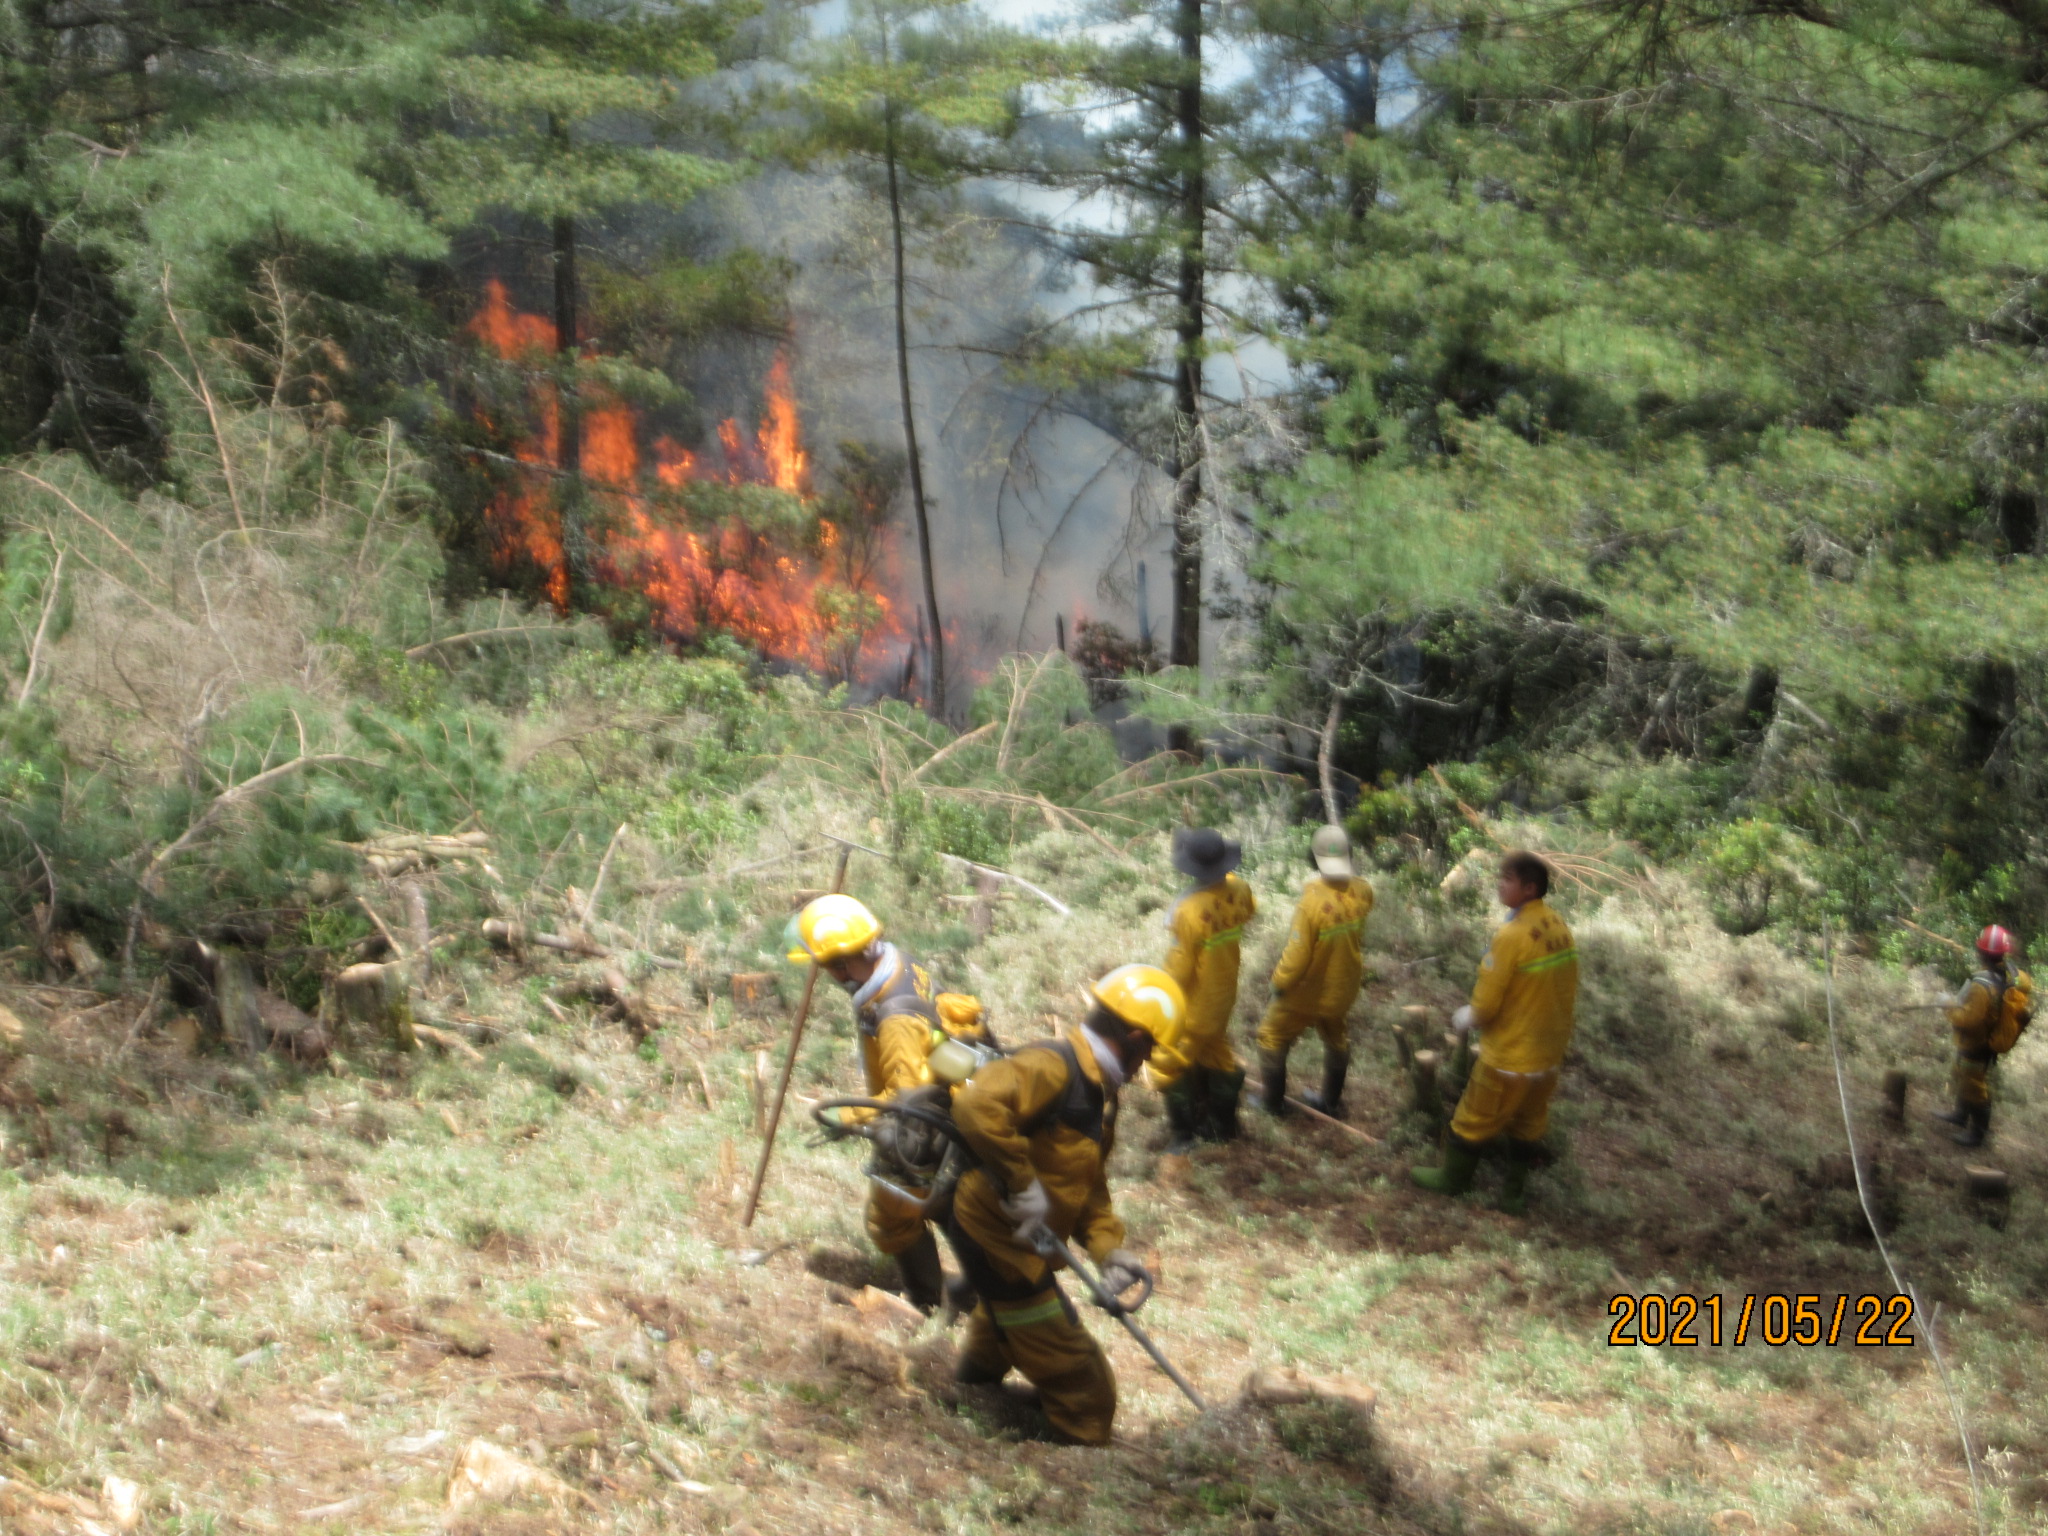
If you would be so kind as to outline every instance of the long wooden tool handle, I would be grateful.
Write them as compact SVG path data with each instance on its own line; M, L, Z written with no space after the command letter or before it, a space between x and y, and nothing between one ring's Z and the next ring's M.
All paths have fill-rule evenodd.
M763 1143L742 1220L742 1228L750 1228L756 1213L799 1047L811 1007L820 970L818 962L814 958L810 964L790 1040L766 1126ZM831 890L835 894L843 890L852 849L843 844Z

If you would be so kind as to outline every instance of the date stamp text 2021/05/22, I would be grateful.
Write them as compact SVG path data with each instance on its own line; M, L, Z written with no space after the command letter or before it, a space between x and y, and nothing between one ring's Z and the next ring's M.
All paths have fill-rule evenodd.
M1911 1347L1918 1341L1911 1329L1915 1301L1907 1295L1840 1294L1826 1300L1818 1293L1752 1293L1738 1297L1680 1292L1669 1296L1658 1293L1612 1295L1607 1308L1611 1323L1606 1342L1615 1347L1740 1346L1755 1342L1773 1346L1833 1346L1844 1343L1867 1346Z

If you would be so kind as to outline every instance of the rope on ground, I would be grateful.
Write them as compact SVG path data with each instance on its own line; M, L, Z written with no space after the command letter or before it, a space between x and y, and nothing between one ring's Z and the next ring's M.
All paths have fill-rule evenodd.
M1860 1205L1896 1293L1907 1295L1922 1320L1930 1355L1964 1451L1970 1478L1973 1511L1980 1536L1986 1531L1978 1467L1963 1408L1937 1337L1937 1312L1926 1309L1917 1290L1903 1279L1883 1235L1871 1203L1863 1156L1858 1146L1835 1018L1834 969L1831 924L1823 922L1827 1025L1842 1118Z

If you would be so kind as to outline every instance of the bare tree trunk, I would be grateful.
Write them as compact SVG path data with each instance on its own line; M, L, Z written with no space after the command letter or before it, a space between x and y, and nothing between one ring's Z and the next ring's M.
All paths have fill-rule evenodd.
M1344 694L1342 688L1335 688L1333 692L1323 728L1318 741L1317 760L1319 783L1327 822L1333 825L1340 824L1340 817L1333 773L1333 754L1335 740L1342 716Z
M1181 242L1175 303L1177 348L1174 372L1175 429L1176 433L1174 512L1173 607L1170 658L1171 664L1199 668L1201 656L1202 534L1200 519L1204 452L1199 426L1204 331L1206 191L1202 80L1203 0L1179 0L1175 28L1183 68L1175 90L1181 169Z
M557 356L562 365L564 387L560 402L560 467L572 473L580 472L580 421L572 390L567 388L569 367L577 353L578 311L577 238L574 218L562 215L552 222L553 251L552 264L554 318L557 332Z
M885 104L885 162L892 234L894 315L899 391L913 509L922 567L925 602L931 625L930 714L942 718L946 711L946 667L942 617L937 598L928 509L914 413L907 336L907 307L905 246L896 136L896 104L892 96ZM889 38L885 22L881 39L885 68L889 62Z

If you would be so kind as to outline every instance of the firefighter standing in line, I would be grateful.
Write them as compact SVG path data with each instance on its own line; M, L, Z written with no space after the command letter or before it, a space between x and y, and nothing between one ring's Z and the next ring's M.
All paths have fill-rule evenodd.
M1512 915L1495 936L1468 1003L1454 1014L1453 1025L1461 1035L1476 1028L1480 1036L1478 1055L1451 1124L1441 1167L1412 1169L1411 1178L1421 1187L1453 1196L1470 1189L1482 1147L1498 1141L1509 1159L1499 1209L1514 1215L1526 1210L1528 1180L1547 1126L1548 1108L1573 1027L1579 968L1572 936L1562 919L1546 905L1550 869L1532 853L1512 852L1502 860L1496 896Z
M1241 860L1241 847L1209 828L1179 829L1173 843L1173 866L1194 883L1167 915L1172 942L1164 967L1186 997L1186 1018L1159 1040L1146 1071L1165 1101L1171 1132L1168 1152L1184 1155L1197 1139L1230 1140L1238 1135L1238 1104L1246 1075L1229 1039L1229 1027L1237 998L1242 934L1257 905L1247 884L1233 873Z
M886 1099L931 1083L926 1057L947 1031L927 972L882 936L882 924L864 904L849 896L834 894L814 899L794 919L795 943L787 953L792 964L813 961L849 992L855 1011L867 1096ZM878 1249L898 1262L907 1299L929 1314L944 1302L944 1276L937 1244L921 1210L871 1183L865 1211L866 1231Z
M1991 1110L1990 1071L1999 1056L2012 1048L2032 1015L2032 978L2012 964L2013 937L2003 926L1990 925L1981 932L1975 946L1983 969L1971 977L1947 1013L1956 1051L1951 1077L1955 1103L1953 1111L1937 1111L1934 1117L1959 1128L1952 1138L1963 1147L1980 1147L1988 1136Z
M1112 970L1091 987L1094 1005L1079 1028L1023 1047L979 1069L955 1094L952 1118L980 1164L961 1179L946 1224L947 1236L980 1299L969 1320L956 1374L963 1383L993 1383L1015 1368L1037 1388L1040 1405L1056 1437L1092 1446L1108 1444L1116 1405L1115 1379L1107 1359L1056 1282L1054 1263L1033 1244L1040 1228L1081 1245L1099 1267L1104 1288L1118 1297L1148 1276L1140 1258L1123 1248L1125 1229L1112 1204L1106 1178L1122 1086L1145 1061L1158 1037L1179 1025L1187 1008L1177 983L1158 967L1133 963Z
M1257 1032L1263 1108L1275 1115L1286 1114L1287 1058L1297 1038L1312 1026L1324 1044L1322 1092L1304 1092L1302 1102L1331 1117L1342 1118L1342 1096L1350 1057L1347 1016L1363 980L1362 942L1365 923L1376 899L1370 883L1356 876L1348 838L1341 827L1326 824L1315 832L1309 851L1318 873L1305 884L1289 941L1272 976L1272 1000Z

